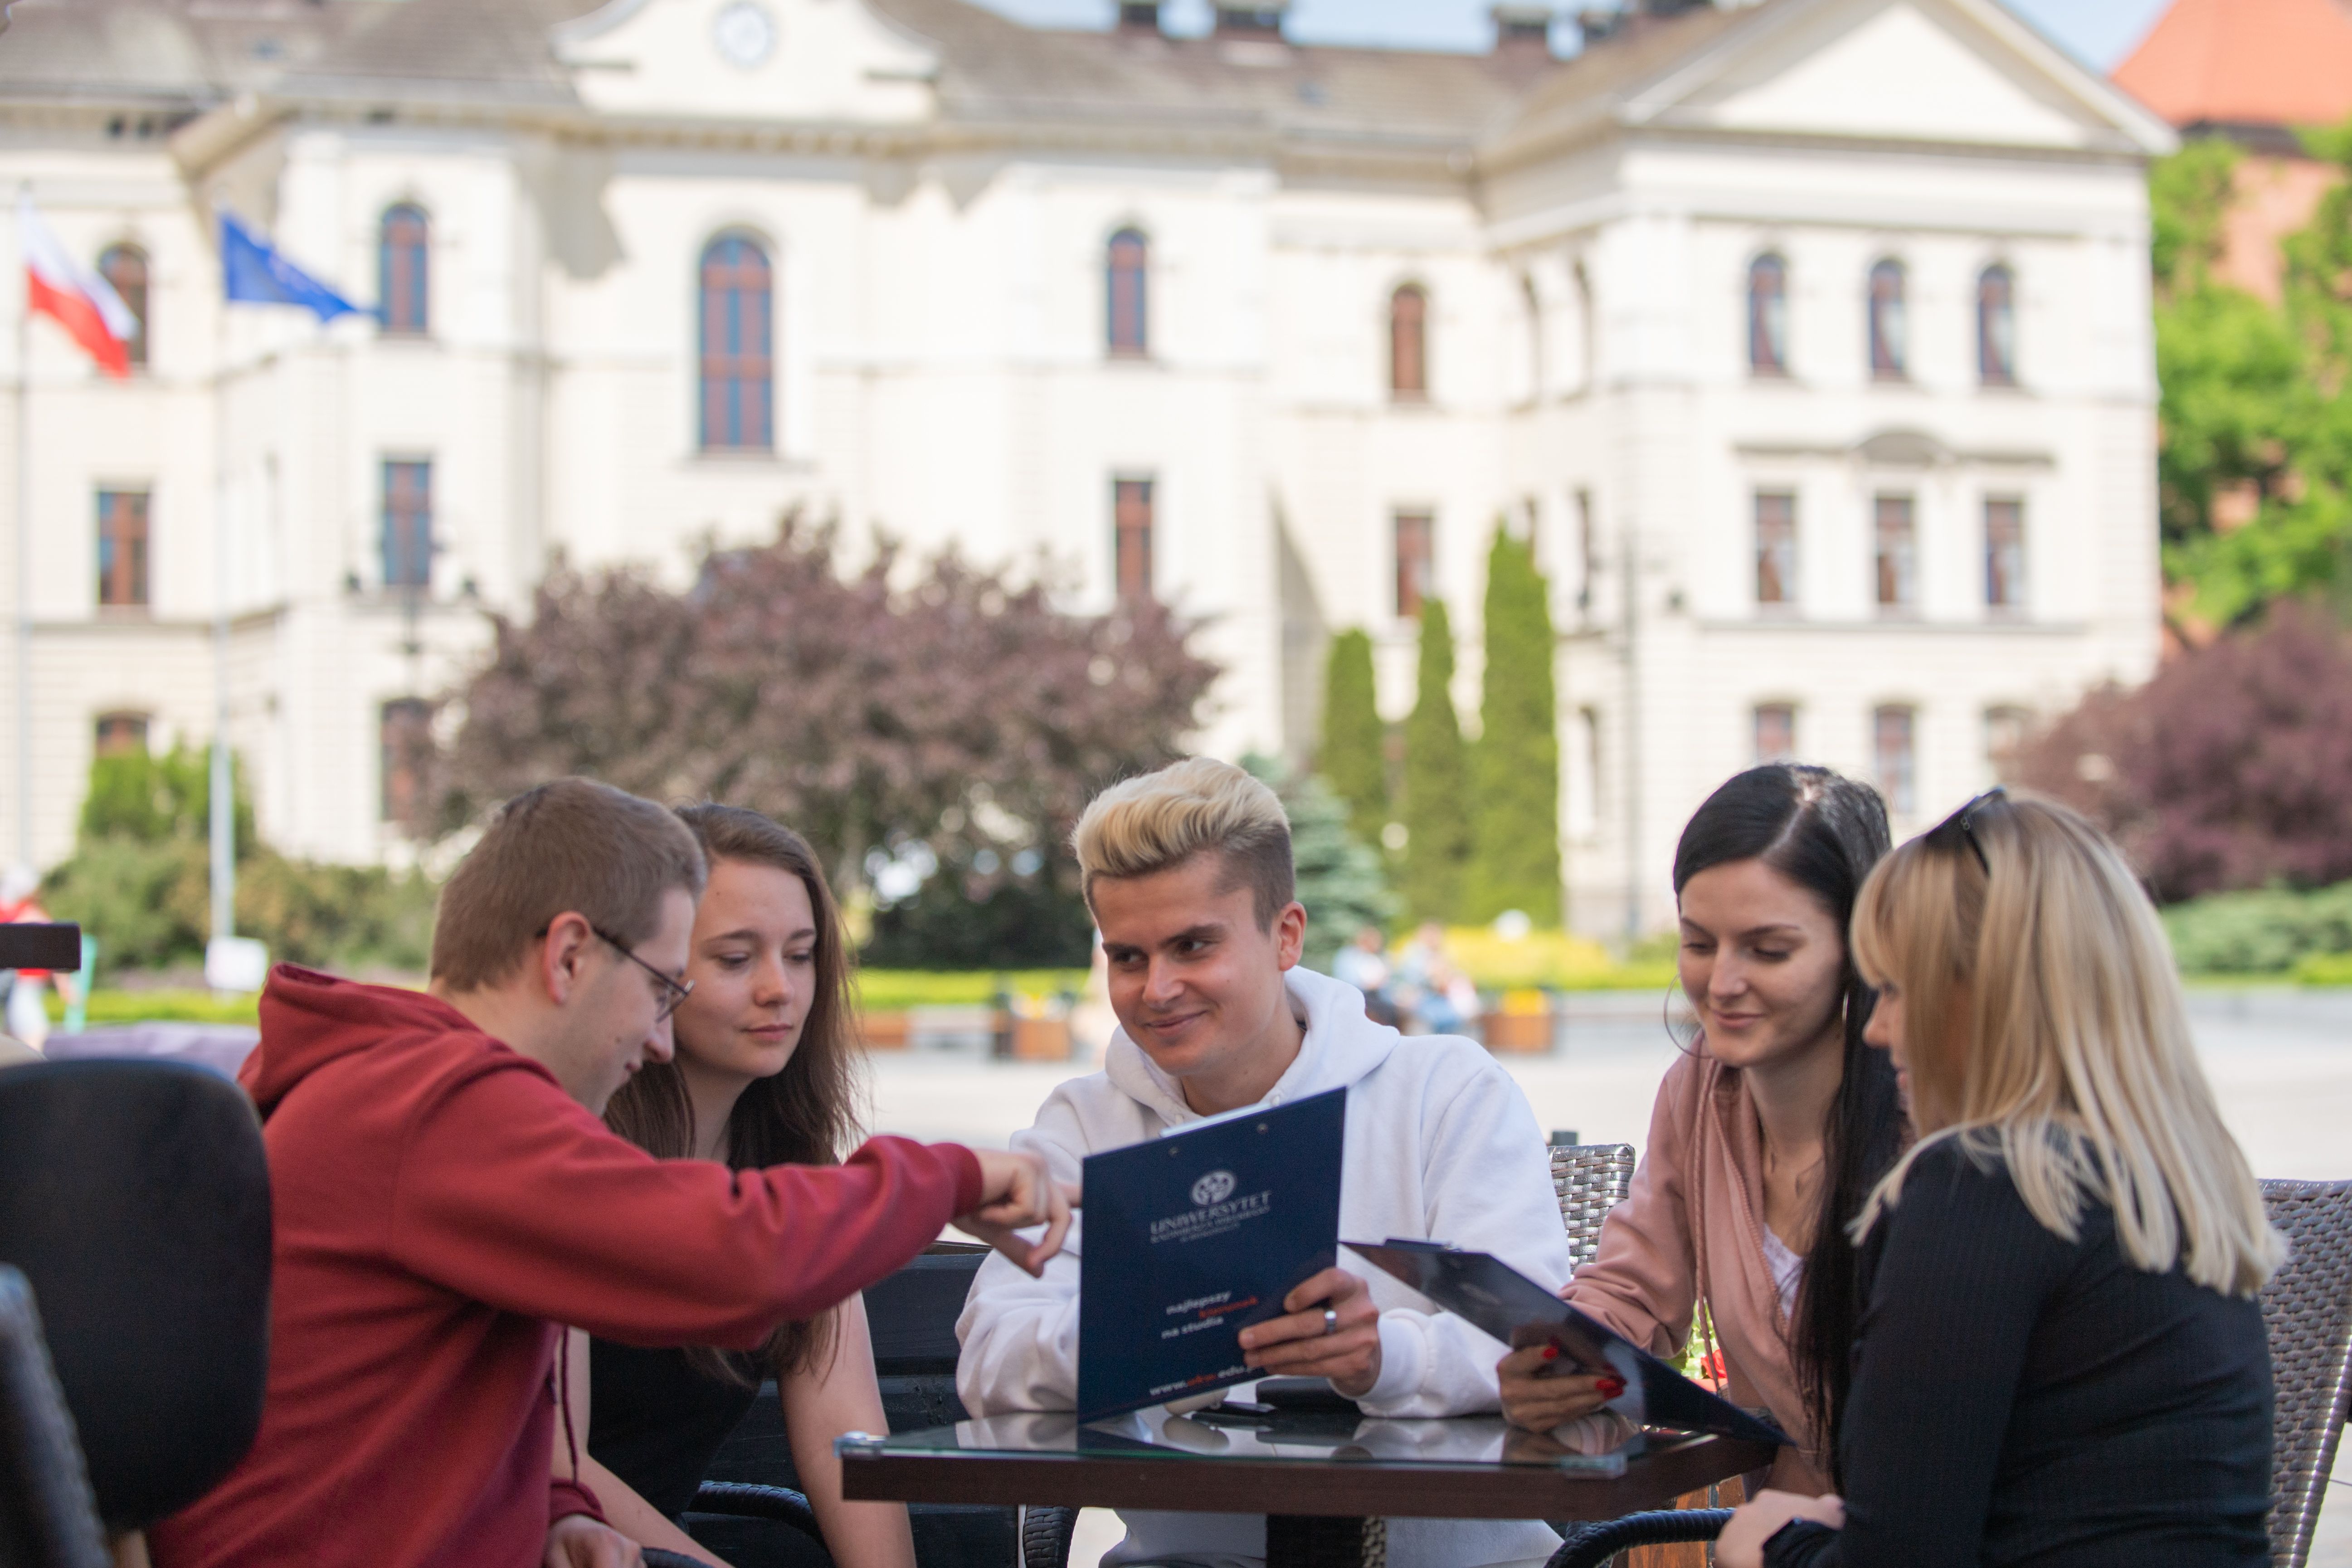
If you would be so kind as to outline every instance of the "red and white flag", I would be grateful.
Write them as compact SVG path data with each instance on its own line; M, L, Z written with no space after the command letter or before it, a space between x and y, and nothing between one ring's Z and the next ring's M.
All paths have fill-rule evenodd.
M26 267L27 309L52 317L110 375L129 376L129 343L137 331L136 318L110 284L96 270L79 262L58 239L26 196L20 197L17 209L19 247Z

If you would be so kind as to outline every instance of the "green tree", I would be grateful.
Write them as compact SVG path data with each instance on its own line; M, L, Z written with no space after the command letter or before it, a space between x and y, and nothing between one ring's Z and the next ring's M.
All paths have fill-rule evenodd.
M1318 772L1347 807L1349 829L1359 842L1377 849L1391 816L1383 726L1376 708L1371 641L1362 629L1349 629L1331 638L1328 657Z
M1318 972L1328 973L1338 951L1365 925L1384 926L1396 913L1396 900L1388 885L1381 855L1350 831L1348 807L1324 778L1313 773L1290 774L1278 761L1253 753L1244 758L1242 766L1278 793L1289 818L1297 898L1308 913L1303 963Z
M2352 591L2352 194L2341 183L2320 202L2306 227L2284 240L2284 298L2276 307L2215 279L2238 157L2234 147L2210 140L2196 142L2150 169L2156 347L2160 384L2159 500L2168 579L2189 586L2194 616L2221 626L2249 625L2272 601L2331 589L2341 603ZM2313 154L2352 173L2352 122L2341 129L2305 134Z
M94 758L79 820L79 837L83 844L114 837L151 845L175 839L208 840L210 801L209 752L179 745L160 757L139 748ZM256 847L253 806L240 759L231 753L234 842L239 859L251 856Z
M1485 657L1481 738L1473 753L1475 808L1464 913L1481 922L1509 910L1521 910L1539 926L1557 926L1560 920L1560 870L1558 840L1559 772L1553 661L1556 647L1543 579L1535 565L1532 550L1498 525L1490 552L1484 617Z
M1416 704L1406 724L1403 816L1408 837L1403 851L1402 891L1407 909L1415 920L1452 921L1459 917L1470 844L1470 783L1465 748L1450 690L1454 664L1450 619L1443 600L1425 598L1420 616L1420 652Z

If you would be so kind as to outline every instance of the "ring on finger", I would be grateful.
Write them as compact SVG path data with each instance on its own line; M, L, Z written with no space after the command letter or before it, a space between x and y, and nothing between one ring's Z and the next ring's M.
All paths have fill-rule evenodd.
M1322 1333L1327 1336L1336 1334L1339 1325L1339 1316L1336 1309L1327 1307L1323 1313L1324 1324Z

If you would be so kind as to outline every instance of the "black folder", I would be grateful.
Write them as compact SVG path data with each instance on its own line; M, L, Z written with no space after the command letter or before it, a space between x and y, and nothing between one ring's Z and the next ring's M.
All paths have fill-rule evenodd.
M1768 1420L1748 1413L1690 1380L1488 1253L1454 1249L1441 1243L1392 1238L1382 1244L1342 1242L1429 1300L1516 1349L1550 1342L1577 1372L1622 1377L1626 1390L1607 1405L1636 1424L1789 1446L1792 1440Z

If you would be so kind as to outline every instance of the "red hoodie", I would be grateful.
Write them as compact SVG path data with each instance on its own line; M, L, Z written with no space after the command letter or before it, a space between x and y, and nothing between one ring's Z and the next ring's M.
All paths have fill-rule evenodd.
M980 1200L982 1172L969 1150L877 1137L840 1167L733 1172L711 1162L656 1161L611 1132L541 1067L486 1035L440 1000L278 965L260 1002L261 1043L240 1076L263 1113L274 1208L274 1273L268 1399L256 1447L221 1486L151 1532L158 1568L298 1563L305 1568L537 1568L552 1518L593 1510L593 1499L551 1476L555 1324L572 1324L622 1343L753 1348L781 1320L814 1315L893 1271Z

